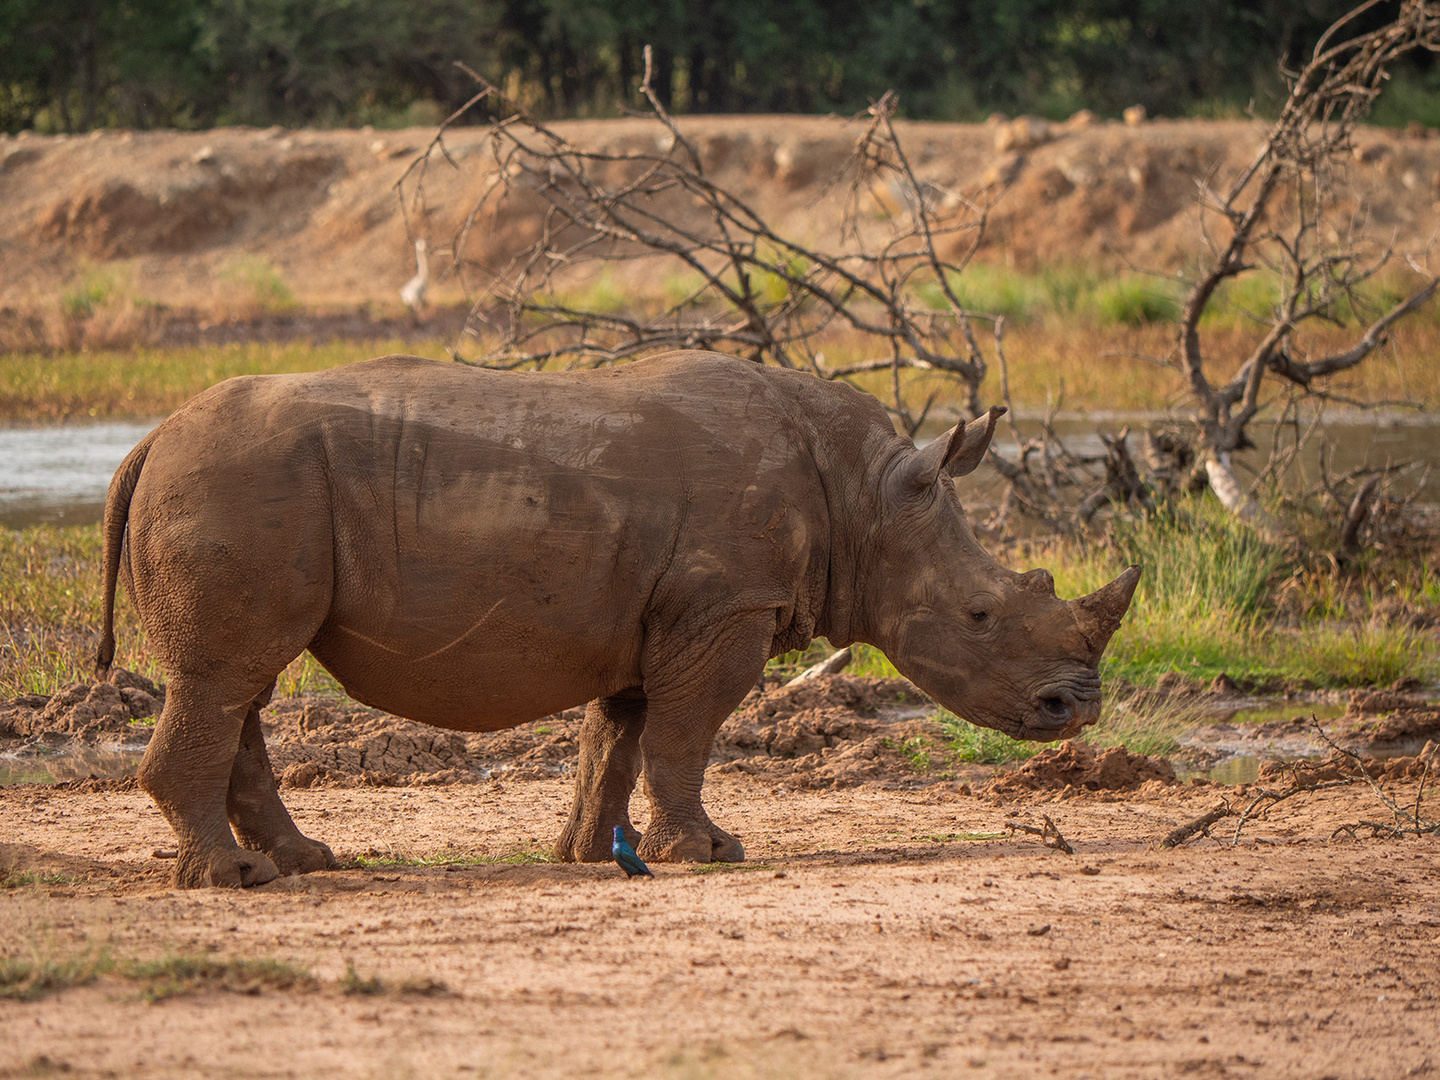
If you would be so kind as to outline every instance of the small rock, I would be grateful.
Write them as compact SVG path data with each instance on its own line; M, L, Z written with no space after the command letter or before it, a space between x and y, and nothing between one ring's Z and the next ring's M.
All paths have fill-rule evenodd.
M157 715L159 711L159 706L154 696L142 690L131 687L120 688L120 694L130 711L131 718L136 720L148 718Z
M1013 181L1022 169L1025 159L1023 155L1010 153L1003 156L993 163L981 178L981 186L986 187L994 187L1007 185Z
M311 788L319 781L321 771L320 766L313 762L298 762L285 769L281 779L281 786L288 788Z
M1222 672L1214 678L1210 688L1211 693L1218 696L1231 696L1238 695L1241 691L1237 683L1226 673Z
M1028 149L1042 144L1054 138L1054 133L1051 124L1042 118L1030 116L1021 116L1008 123L997 126L994 137L995 149L1000 152Z

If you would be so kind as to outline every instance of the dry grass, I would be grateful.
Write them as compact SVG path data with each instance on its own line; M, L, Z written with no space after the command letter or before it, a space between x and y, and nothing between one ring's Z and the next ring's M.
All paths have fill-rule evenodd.
M164 415L201 390L231 376L320 370L395 351L445 358L444 341L421 344L385 342L261 343L204 348L97 349L50 354L0 354L0 422L48 422L86 418L146 417ZM1163 363L1173 345L1173 328L1163 324L1130 325L1101 323L1088 316L1050 312L1008 325L1005 340L1012 402L1030 414L1054 406L1077 412L1160 412L1186 406L1189 391L1180 374ZM1327 389L1346 399L1370 402L1413 402L1432 409L1440 406L1440 323L1424 315L1400 326L1383 349ZM1206 326L1205 339L1215 377L1224 379L1240 365L1256 337L1253 328L1232 321ZM938 406L956 409L963 403L963 385L938 373L909 370L902 375L912 399L920 402L936 391ZM834 366L872 357L873 344L852 333L833 335L824 345L824 362ZM1346 347L1356 335L1353 329L1320 326L1297 337L1297 352L1319 353ZM1000 370L984 324L979 324L980 341L993 365L982 395L988 402L1001 399ZM883 399L891 393L889 372L879 372L856 381Z

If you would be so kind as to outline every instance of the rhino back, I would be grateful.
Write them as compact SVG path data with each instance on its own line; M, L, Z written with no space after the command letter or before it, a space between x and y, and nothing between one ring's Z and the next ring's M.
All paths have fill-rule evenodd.
M327 538L333 559L322 622L309 647L355 697L398 714L465 730L505 726L642 683L646 635L695 633L733 608L776 610L776 649L812 634L824 597L832 522L815 454L811 379L771 372L728 358L689 355L646 361L602 373L504 374L409 358L388 358L310 375L232 380L203 395L169 421L152 490L183 475L181 490L213 496L189 512L206 517L205 533L260 547L255 561L281 562Z

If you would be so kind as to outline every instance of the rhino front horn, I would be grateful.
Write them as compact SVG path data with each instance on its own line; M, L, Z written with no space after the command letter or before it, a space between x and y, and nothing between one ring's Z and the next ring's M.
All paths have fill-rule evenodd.
M1126 571L1097 591L1074 601L1078 611L1078 620L1097 662L1128 608L1141 574L1140 565L1131 565Z

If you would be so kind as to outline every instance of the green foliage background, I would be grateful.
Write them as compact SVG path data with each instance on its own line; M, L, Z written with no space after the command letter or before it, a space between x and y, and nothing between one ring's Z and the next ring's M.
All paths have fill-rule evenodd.
M432 123L467 99L474 85L452 62L469 63L543 116L613 115L634 100L645 43L655 47L654 86L677 112L854 112L888 89L897 89L906 116L971 121L995 110L1063 117L1084 106L1111 117L1136 102L1166 117L1240 115L1252 104L1263 113L1280 101L1277 61L1306 54L1325 27L1352 6L1348 0L956 0L527 0L0 0L0 130L81 131L102 126L199 128L221 124L331 125ZM1439 72L1425 54L1395 73L1396 92L1386 95L1377 121L1440 123ZM1358 31L1394 18L1399 0L1386 0L1353 24Z

